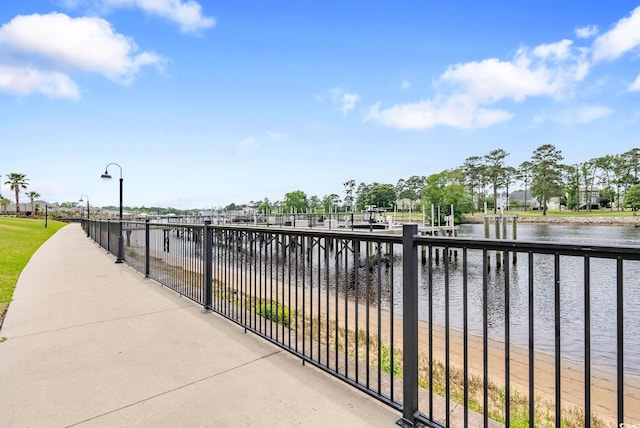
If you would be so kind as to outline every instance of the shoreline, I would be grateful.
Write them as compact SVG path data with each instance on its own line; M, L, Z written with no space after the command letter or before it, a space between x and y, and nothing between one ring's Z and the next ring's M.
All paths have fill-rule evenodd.
M613 217L597 216L584 217L558 216L518 216L518 224L539 224L562 225L608 226L629 226L640 227L640 216ZM472 216L466 216L461 219L460 224L483 224L483 218Z

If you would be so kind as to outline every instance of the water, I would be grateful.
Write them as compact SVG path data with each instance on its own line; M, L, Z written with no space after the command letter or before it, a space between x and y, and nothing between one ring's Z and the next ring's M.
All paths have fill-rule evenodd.
M487 318L489 338L504 341L505 309L508 305L510 316L510 342L528 347L529 297L529 261L526 254L519 253L517 265L509 265L509 300L505 301L505 271L493 268L488 275ZM590 295L592 364L613 370L616 363L616 260L593 259L590 266L591 288ZM584 258L563 256L560 261L561 350L563 357L584 362L584 339L585 331L584 308ZM596 245L640 245L640 228L631 227L603 226L521 224L517 227L519 241L541 241ZM554 259L549 255L535 255L533 264L534 278L534 338L536 350L553 353L555 344ZM640 262L627 261L624 266L624 335L626 371L640 375L640 312L636 308L640 306ZM481 252L469 251L468 256L468 316L470 333L481 335L483 323L483 265ZM460 251L458 260L451 262L449 273L450 284L449 297L451 327L461 330L463 325L462 255ZM393 279L387 269L381 277L383 301L393 286L395 313L402 313L402 259L400 246L394 246ZM435 324L445 326L444 266L442 262L433 268L433 319ZM429 319L428 284L428 266L421 266L419 273L419 317L424 320ZM171 254L189 257L201 257L201 245L186 245L186 241L171 234ZM459 237L482 238L484 233L483 225L462 225L459 230ZM314 260L315 270L329 269L329 278L334 279L335 266L330 263L326 266L322 256ZM161 251L162 235L159 229L151 232L151 247ZM133 234L134 245L139 245L145 239L139 230ZM345 289L342 284L321 284L322 288ZM275 275L284 275L285 269L276 269ZM287 264L287 260L281 259L280 264ZM367 274L363 270L361 280ZM361 253L365 251L364 242Z
M510 311L510 335L512 343L527 346L529 338L528 255L519 253L517 265L509 265L509 301L505 302L505 271L492 268L488 280L487 316L489 337L504 341L505 309L507 304ZM591 344L592 364L606 368L614 368L616 363L616 260L593 259L590 266ZM583 258L564 256L560 258L561 349L563 357L579 361L584 361L584 346L585 324L584 262ZM519 241L541 241L597 245L640 245L640 228L629 227L566 225L518 225L518 237ZM534 338L536 349L552 353L555 345L554 261L551 255L535 255L534 260ZM624 263L624 326L625 370L640 375L640 312L636 309L640 304L640 262L628 261ZM482 334L483 317L482 312L482 257L480 252L469 252L468 265L469 328L473 334ZM450 298L451 326L462 329L462 263L460 254L458 264L452 263L450 271ZM434 269L433 311L434 323L444 325L444 267L442 263ZM427 288L429 270L424 266L419 283L421 288L419 309L421 318L427 319L429 315ZM481 238L484 234L483 225L461 225L459 236Z

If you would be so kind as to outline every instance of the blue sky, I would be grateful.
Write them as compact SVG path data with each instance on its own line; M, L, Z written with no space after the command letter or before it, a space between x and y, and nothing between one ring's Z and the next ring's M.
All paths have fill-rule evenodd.
M76 201L85 193L93 205L117 205L117 180L108 183L99 178L107 163L116 162L123 168L125 205L200 208L261 200L282 200L288 191L302 190L308 195L343 194L344 181L391 183L415 175L428 175L461 165L467 157L501 148L510 153L506 163L516 167L543 144L554 144L571 164L607 154L618 154L640 146L640 2L562 1L515 2L511 1L323 1L57 0L3 0L0 10L0 174L25 173L30 180L30 188L50 202ZM12 197L8 187L2 185L2 195ZM108 171L118 178L117 166Z

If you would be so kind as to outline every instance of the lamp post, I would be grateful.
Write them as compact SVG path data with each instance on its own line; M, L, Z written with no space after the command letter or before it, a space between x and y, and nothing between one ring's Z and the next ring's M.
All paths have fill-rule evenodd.
M108 171L108 167L112 165L116 166L120 169L119 188L119 218L120 222L119 224L118 247L118 254L115 263L124 263L124 250L122 234L123 208L123 177L122 168L119 164L115 163L110 163L106 165L104 174L100 175L102 179L109 180L112 178Z
M89 231L90 225L89 227L90 212L89 199L88 195L84 194L82 194L80 199L79 202L83 202L83 197L86 198L87 218L86 216L87 221L86 228L87 233L87 237L91 236L90 235Z
M85 194L83 194L79 200L79 202L84 202L84 199L82 198L86 198L87 210L87 219L88 221L90 217L89 212L89 197Z

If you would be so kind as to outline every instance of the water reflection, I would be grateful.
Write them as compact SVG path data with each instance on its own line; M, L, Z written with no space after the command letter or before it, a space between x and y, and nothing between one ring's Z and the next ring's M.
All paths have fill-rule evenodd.
M506 272L492 268L488 276L487 301L487 317L489 336L498 340L504 340L505 309L507 303L510 311L510 331L512 341L524 346L528 345L529 255L521 253L516 266L508 266L509 301L505 303ZM616 260L592 259L589 267L590 285L592 360L594 364L615 368L616 354ZM561 347L564 356L578 361L584 359L585 309L585 263L582 257L561 256L560 261L560 307ZM631 227L536 225L519 225L519 240L536 241L551 241L589 245L640 245L640 228ZM553 255L533 255L534 316L534 341L537 349L553 352L555 344L555 276ZM640 316L640 311L634 310L640 303L640 262L626 261L623 268L624 290L624 317L625 369L640 375ZM469 251L468 281L469 317L470 332L482 334L482 253ZM453 315L450 321L454 328L462 328L462 269L453 262L450 274L450 308ZM434 322L444 325L444 273L442 264L433 268ZM421 286L420 317L428 318L428 267L421 270ZM460 230L460 237L483 237L483 225L463 225Z

